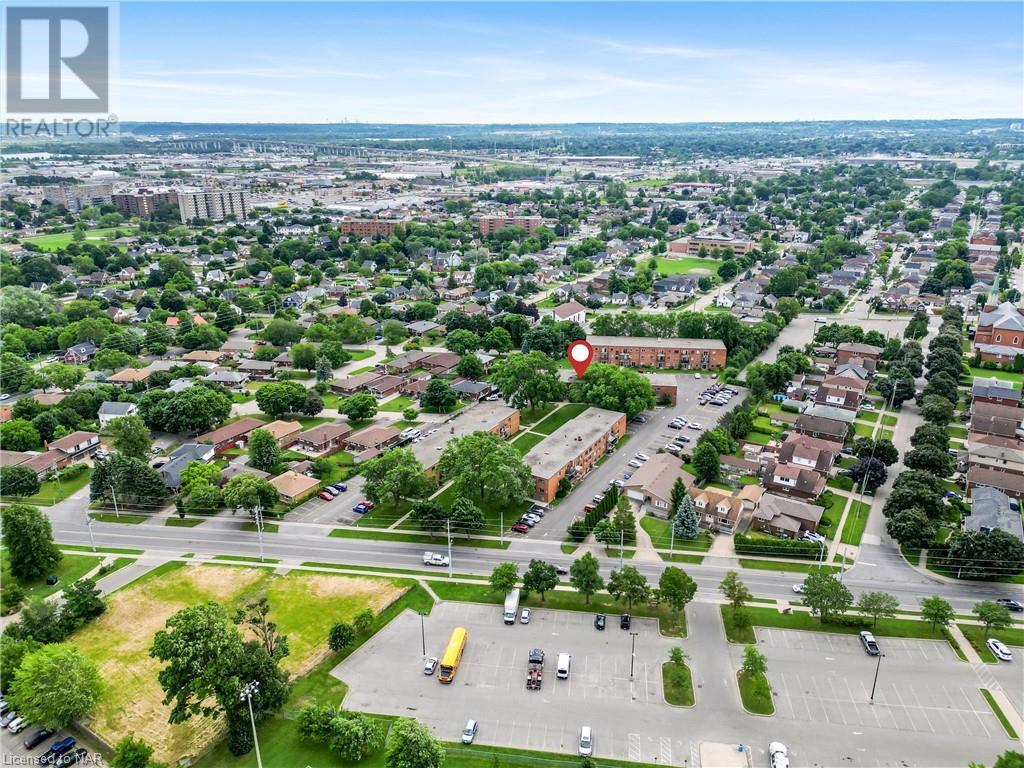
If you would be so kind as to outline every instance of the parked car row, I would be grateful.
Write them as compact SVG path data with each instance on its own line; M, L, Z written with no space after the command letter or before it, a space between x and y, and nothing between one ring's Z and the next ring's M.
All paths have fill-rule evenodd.
M334 499L343 492L347 491L347 484L342 482L329 485L323 488L318 495L318 497L326 501L330 501Z
M527 534L544 516L545 512L544 508L539 505L532 505L529 510L520 517L518 521L511 526L510 530L516 533Z
M730 401L732 397L739 394L739 390L720 384L713 384L703 391L702 391L698 399L698 404L702 406L708 405L721 406L727 405Z
M61 767L75 765L86 761L88 757L88 750L77 746L77 739L69 736L54 741L38 759L38 764ZM6 700L0 698L0 727L7 729L11 734L17 734L29 728L30 724L26 718L18 715ZM22 747L26 750L36 749L54 735L56 731L50 728L39 728L32 731L22 742Z

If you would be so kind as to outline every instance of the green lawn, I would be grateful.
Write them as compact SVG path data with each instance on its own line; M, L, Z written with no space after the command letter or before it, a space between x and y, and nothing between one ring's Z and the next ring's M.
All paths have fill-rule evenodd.
M377 505L373 509L357 518L355 525L359 527L371 527L386 528L393 524L406 515L411 508L412 502L404 501L395 506L385 505Z
M81 578L87 573L99 565L103 555L69 554L64 553L59 563L46 574L40 578L20 583L28 600L37 597L44 598L70 585ZM7 547L0 549L0 570L5 578L10 578L7 561ZM51 575L56 576L58 580L55 585L46 585L46 578Z
M351 361L358 361L366 359L373 356L374 352L372 350L364 349L345 348L345 350L351 357Z
M990 629L989 636L997 639L1009 646L1024 647L1024 629L1019 625L1002 630L998 629ZM971 644L977 650L989 651L985 644L984 627L968 624L958 624L960 629Z
M94 512L88 514L92 519L99 522L130 524L141 524L150 518L146 515L122 513L118 515L114 513L98 513Z
M640 521L640 527L649 534L655 547L661 549L669 549L671 544L673 550L707 551L710 547L712 542L711 536L705 532L699 533L697 538L692 540L686 540L679 537L672 537L671 532L672 525L669 521L650 515L645 515Z
M888 427L892 427L896 426L899 417L892 415L887 414L882 417L882 425Z
M775 711L769 683L765 675L761 673L751 676L747 676L741 671L737 673L737 677L742 703L745 709L751 713L763 715L772 715Z
M557 406L551 403L533 408L526 408L520 411L520 424L524 426L533 424L542 419L552 412Z
M412 397L402 394L378 406L378 411L393 412L399 413L407 408L416 405Z
M428 534L421 534L368 530L351 527L334 529L329 535L336 538L370 539L384 541L395 541L421 544L439 549L444 548L444 535L432 537ZM453 536L452 546L461 546L500 549L507 549L510 544L510 540L464 538L457 536Z
M482 533L494 536L498 535L499 530L507 530L521 515L527 511L533 502L529 498L513 504L484 502L474 499L474 503L483 511L486 521ZM450 486L433 498L443 507L449 509L458 497L453 486ZM399 526L403 528L419 529L411 520ZM539 525L544 526L543 520Z
M1024 375L1014 372L998 370L990 370L985 368L973 367L969 367L971 377L997 378L1004 381L1011 382L1016 388L1020 388L1024 382Z
M65 248L75 240L71 231L65 233L37 235L25 239L21 242L35 244L40 250L50 252ZM117 232L124 236L132 236L136 229L130 225L122 225L114 228L102 228L87 230L85 234L85 240L80 241L84 244L98 244L107 242L117 237Z
M578 416L589 408L588 405L580 403L568 403L556 411L545 418L533 427L533 431L545 435L550 435L570 420Z
M983 688L979 690L986 701L999 721L1007 735L1013 739L1017 739L1018 735L1013 728L1005 714L999 706L990 692Z
M272 558L266 558L262 560L257 556L249 556L227 555L214 555L212 560L223 561L233 561L262 563L276 563L280 560Z
M40 490L34 495L20 499L8 496L2 496L3 501L13 501L40 506L49 506L64 500L76 492L88 486L91 476L91 470L84 472L78 476L68 480L54 481L45 481L40 484Z
M654 608L648 605L635 604L630 608L623 602L617 601L605 592L592 595L588 605L584 597L575 591L555 591L547 593L545 602L541 600L539 595L532 594L522 603L526 606L609 614L629 613L635 616L659 618L662 634L681 637L686 637L686 620L684 613L674 614L664 604ZM493 591L490 586L441 581L428 581L429 585L441 599L446 600L498 604L503 603L504 595Z
M278 533L279 527L277 523L264 522L262 527L265 534L274 534ZM257 532L255 523L247 522L243 523L240 530L247 532Z
M772 561L741 558L739 560L741 567L760 570L770 570L788 572L809 573L819 568L817 564L809 563ZM820 567L826 571L835 573L839 571L839 566L824 565Z
M750 622L748 626L737 625L734 619L732 606L722 605L721 612L728 640L736 643L751 644L755 642L754 626L770 627L774 628L842 634L856 634L866 627L856 625L822 624L819 619L801 611L783 615L773 608L757 607L748 606L745 610ZM896 618L897 619L880 619L873 629L869 623L868 627L876 636L942 640L947 640L940 627L933 630L927 622Z
M716 274L718 268L723 262L716 259L687 256L671 257L658 257L656 271L667 275L676 274L688 274L698 269L706 270L710 274Z
M525 455L531 449L545 439L545 436L532 432L525 432L520 434L517 438L512 441L512 445L521 455Z
M844 508L847 501L846 497L839 494L832 493L828 504L824 505L824 510L819 525L819 532L825 535L829 538L834 538L835 533Z
M204 521L200 519L171 517L165 521L164 525L168 527L184 527L189 528L197 526Z
M859 546L862 537L870 514L870 502L853 501L848 512L841 536L841 543L852 545Z
M677 706L694 706L694 695L690 670L686 664L678 664L667 662L662 665L663 686L665 700L670 704Z

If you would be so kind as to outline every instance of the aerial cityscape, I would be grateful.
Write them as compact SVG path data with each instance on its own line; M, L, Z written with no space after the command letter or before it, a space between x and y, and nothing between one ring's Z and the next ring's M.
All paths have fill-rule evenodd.
M96 3L86 6L7 6L0 223L0 755L3 765L235 768L653 768L1024 768L1024 6L1018 3Z

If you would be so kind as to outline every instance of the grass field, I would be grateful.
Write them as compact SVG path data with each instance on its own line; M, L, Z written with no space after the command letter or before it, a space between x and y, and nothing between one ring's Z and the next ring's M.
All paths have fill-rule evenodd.
M712 539L709 534L702 532L694 540L688 540L672 536L671 532L672 526L671 522L651 515L645 515L640 521L640 526L650 536L655 547L661 549L670 549L670 544L674 551L706 551L711 548Z
M694 706L694 695L690 670L687 665L667 662L662 665L663 682L665 701L675 706Z
M164 526L169 527L184 527L189 528L197 526L203 522L201 519L172 517L165 520Z
M59 563L48 573L40 578L24 582L19 582L25 592L27 601L37 597L44 598L70 585L81 578L87 573L99 565L102 559L102 555L70 554L65 553ZM6 546L0 550L0 571L5 579L12 578L8 569ZM53 585L46 585L46 577L53 574L59 580Z
M718 268L723 262L716 259L685 256L671 258L661 257L657 259L656 272L667 274L688 274L697 270L704 270L708 274L716 274Z
M970 377L995 378L1012 383L1015 388L1021 388L1024 381L1024 374L1013 372L998 370L991 370L983 368L974 367L970 367Z
M402 394L380 405L378 409L380 411L400 413L407 408L415 405L415 401L410 396Z
M545 436L532 432L525 432L511 442L512 446L523 456L532 448L544 440Z
M330 625L338 619L350 620L367 605L378 611L405 592L408 583L386 579L300 572L277 576L269 569L212 565L190 566L171 562L110 596L106 613L70 639L95 661L108 684L90 724L109 744L132 732L155 747L155 759L170 761L196 754L223 732L223 720L195 717L182 724L170 725L167 721L168 707L162 704L163 694L155 678L161 664L147 654L153 637L171 615L186 606L216 601L230 607L265 594L272 607L271 618L288 638L291 652L282 665L295 676L307 673L330 655L325 642Z
M66 247L74 241L73 233L69 231L65 233L39 235L26 238L21 242L35 244L42 251L55 251ZM130 236L134 234L134 228L130 225L124 225L114 228L103 228L87 230L85 240L81 242L95 244L104 243L116 238L119 231L122 236Z
M822 624L819 619L801 611L788 614L780 614L775 608L755 607L748 606L745 610L749 620L749 626L738 625L735 621L732 606L722 605L721 612L728 640L736 643L751 644L755 642L754 626L770 627L774 628L842 634L857 634L863 627L834 624ZM940 627L933 630L927 622L896 618L898 619L880 619L871 631L877 636L939 640L947 640Z
M349 527L333 529L329 536L335 538L370 539L372 540L416 543L436 548L443 548L445 544L444 534L432 536L427 533L388 532ZM500 549L507 549L510 544L509 540L462 538L453 535L452 545Z
M972 646L976 649L983 658L988 654L988 661L993 662L997 661L985 644L984 628L978 625L964 624L957 624ZM992 629L989 633L989 637L996 638L1008 646L1012 646L1024 648L1024 629L1019 626L1003 629Z
M662 634L681 637L686 637L686 619L684 613L674 614L663 604L654 609L648 605L635 604L630 608L623 602L619 602L606 593L599 593L592 596L588 604L583 595L573 591L553 591L546 594L546 600L542 601L539 595L531 594L523 601L523 605L531 607L544 607L552 609L614 614L628 612L635 616L659 618ZM442 600L446 600L498 604L503 603L504 595L494 592L490 586L438 581L429 581L429 585Z
M556 411L545 418L533 427L532 431L545 435L550 435L570 420L578 416L589 408L588 405L580 403L568 403Z
M520 413L520 425L525 426L533 424L542 419L552 412L556 406L555 404L546 404L548 405L539 406L535 408L525 408Z
M108 513L100 513L94 512L89 514L90 518L98 522L129 524L140 524L149 519L149 515L123 513L117 514L112 512Z
M784 572L809 573L820 567L817 564L797 562L789 562L758 560L754 559L740 558L739 560L741 567L745 568L763 570L771 570ZM834 566L825 565L821 566L825 571L834 573L839 571L839 567Z

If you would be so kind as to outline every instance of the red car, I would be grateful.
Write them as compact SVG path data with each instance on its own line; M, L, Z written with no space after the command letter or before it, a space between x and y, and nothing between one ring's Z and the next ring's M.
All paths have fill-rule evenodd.
M529 527L523 523L516 523L511 527L511 531L519 533L525 534L529 532Z
M325 491L321 491L318 495L319 498L326 501L332 501L335 497L329 493Z
M360 502L361 507L362 505L367 510L371 510L376 507L373 501L365 500Z

